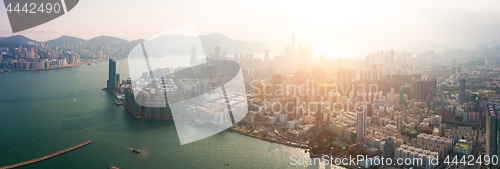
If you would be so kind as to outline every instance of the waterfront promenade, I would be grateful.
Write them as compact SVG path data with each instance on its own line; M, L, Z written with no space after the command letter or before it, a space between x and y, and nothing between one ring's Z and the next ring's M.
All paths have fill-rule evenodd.
M34 159L11 165L2 167L0 167L0 169L8 169L15 168L27 165L38 162L54 157L68 152L82 147L91 143L93 142L89 140L74 146L67 149L62 150L45 156L35 159Z

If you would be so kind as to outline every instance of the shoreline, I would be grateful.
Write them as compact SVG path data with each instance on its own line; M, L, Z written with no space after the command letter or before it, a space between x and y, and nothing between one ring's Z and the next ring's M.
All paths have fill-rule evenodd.
M253 136L243 133L237 130L231 128L227 128L226 131L230 131L233 132L246 136L250 137L264 141L268 141L267 142L279 144L291 147L300 148L300 149L309 150L309 148L300 146L293 145L285 143L281 143L276 141L266 139Z
M68 66L60 67L52 68L36 69L2 69L0 70L7 71L11 71L9 72L16 71L33 71L50 70L54 70L67 68L71 67L75 67L80 66L84 64L88 64L88 62L83 61L78 63L77 64Z
M306 150L310 150L308 149L310 148L301 146L284 143L281 143L277 141L270 140L263 138L256 137L239 131L234 129L231 127L227 128L223 131L228 131L232 132L249 137L272 143L274 143L286 146L298 148ZM118 100L121 104L130 114L134 116L134 118L140 119L157 120L163 120L174 121L173 117L168 118L157 118L147 117L143 117L136 115L134 111L128 106L123 102L121 101L124 99L118 99ZM105 88L104 88L102 90L107 92L111 92L117 99L116 93ZM181 120L188 120L186 119L178 119Z

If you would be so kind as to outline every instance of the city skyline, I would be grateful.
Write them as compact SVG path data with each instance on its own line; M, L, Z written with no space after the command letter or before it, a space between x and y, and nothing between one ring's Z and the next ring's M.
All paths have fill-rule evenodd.
M154 0L147 2L110 0L106 1L87 0L63 13L40 10L37 16L19 7L33 5L45 7L79 0L29 1L0 0L15 8L7 11L0 7L0 129L0 150L0 168L13 168L28 165L32 168L219 168L223 167L268 168L423 168L498 168L500 145L500 43L499 0L487 0L480 3L458 0L408 2L391 0L374 2L370 1L245 1L215 0L160 1ZM41 24L39 17L55 14L60 17L12 35L9 23L26 26Z
M81 3L66 16L20 33L31 36L34 40L43 41L56 38L62 35L74 36L85 39L103 35L132 40L148 37L164 30L193 22L198 25L200 34L206 35L210 33L219 32L232 38L250 42L254 41L267 43L277 50L284 48L288 42L290 32L296 34L297 45L311 45L316 49L326 53L333 48L334 52L345 51L346 55L361 55L378 49L433 48L439 49L448 48L474 48L480 45L498 44L500 33L496 33L495 28L500 27L499 23L491 22L500 15L500 11L495 8L500 2L496 1L489 1L482 3L459 1L435 3L423 2L397 2L387 1L379 3L362 1L325 3L315 2L304 3L296 1L259 2L237 2L217 1L209 3L205 2L154 2L158 5L152 6L123 1L117 2L108 1L100 2L85 1ZM1 24L0 29L0 36L12 36L5 9L3 7L0 11ZM164 16L162 20L149 16ZM93 9L92 13L82 9ZM226 13L235 14L228 18ZM203 5L189 6L194 3ZM108 15L111 9L114 15ZM113 24L109 24L108 20L113 20Z

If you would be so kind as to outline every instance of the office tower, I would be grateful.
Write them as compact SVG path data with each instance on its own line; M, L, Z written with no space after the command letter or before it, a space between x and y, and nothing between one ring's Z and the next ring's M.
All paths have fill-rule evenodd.
M267 50L265 50L265 60L268 60L269 58L269 51Z
M295 52L295 35L293 32L291 35L291 41L290 52L291 56L294 56Z
M298 115L296 110L297 104L297 97L295 96L290 96L285 99L286 100L284 106L286 114L287 112L288 119L292 120L297 119L298 119Z
M395 51L391 50L390 58L390 62L393 63L395 58L394 57L394 52Z
M394 155L394 139L393 141L392 137L388 137L385 141L384 149L384 153L386 157L393 157Z
M460 79L459 82L459 99L460 103L465 103L466 101L466 91L465 93L466 87L466 80L464 79Z
M317 103L314 103L317 108L316 112L315 116L316 114L316 126L319 130L319 128L323 122L323 116L324 110L323 110L325 106L324 103L318 104L320 103L315 102Z
M369 69L369 57L367 56L365 57L366 63L366 68Z
M390 91L388 100L391 102L394 102L394 97L395 93L394 88L391 88Z
M402 88L400 88L399 95L399 104L404 104L404 89Z
M112 59L109 59L109 74L107 84L107 89L113 91L115 91L117 89L116 86L116 61Z
M215 52L214 57L216 59L220 59L220 55L221 57L220 52L220 46L216 46L215 48Z
M498 149L499 145L498 132L500 128L500 117L496 108L494 105L487 105L486 108L486 112L488 116L486 120L486 148L485 146L486 151L486 155L492 156L493 155L498 155L500 152Z
M311 58L312 56L312 50L310 45L307 49L307 58Z
M191 51L191 62L193 65L196 60L196 50L195 45L193 45Z
M363 140L365 132L366 122L366 112L365 114L366 108L362 107L357 107L357 138L361 140Z
M348 70L346 84L349 84L353 82L353 80L354 72L352 70Z

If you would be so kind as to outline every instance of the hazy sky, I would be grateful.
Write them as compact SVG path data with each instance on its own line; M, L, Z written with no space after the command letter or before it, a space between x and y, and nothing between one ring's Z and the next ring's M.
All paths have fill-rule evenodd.
M451 47L473 47L493 41L500 41L500 0L472 1L468 0L416 1L357 1L353 0L335 1L279 1L259 0L245 1L223 0L177 0L173 1L161 0L80 0L77 6L65 15L42 25L18 33L40 41L44 41L56 38L62 35L74 36L87 39L102 35L113 36L130 40L141 38L147 38L169 29L193 22L197 25L199 33L203 35L215 32L219 32L234 39L245 41L256 41L271 44L275 50L279 50L290 43L290 33L296 33L296 45L313 45L313 49L330 50L337 52L347 49L353 51L368 51L380 49L396 49L402 46L424 43L442 44ZM1 8L0 13L0 36L8 36L12 35L5 8Z

